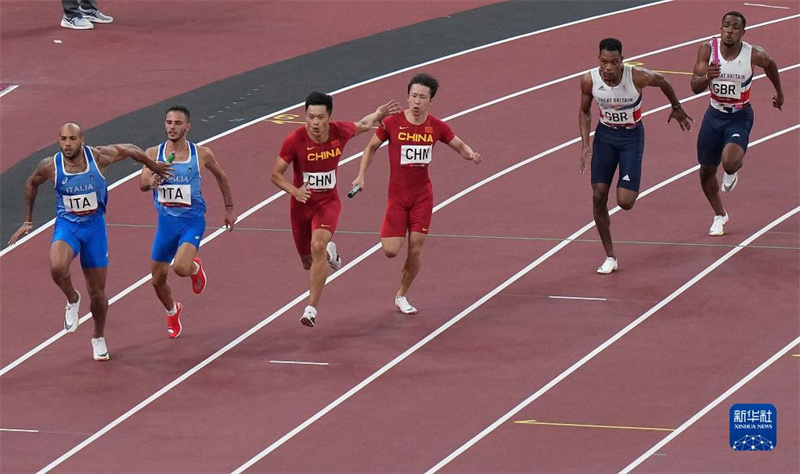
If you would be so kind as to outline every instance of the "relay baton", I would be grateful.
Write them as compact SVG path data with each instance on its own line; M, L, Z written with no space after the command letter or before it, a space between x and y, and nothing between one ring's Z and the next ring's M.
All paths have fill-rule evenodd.
M356 194L362 190L362 188L361 186L357 184L350 190L348 194L348 198L353 198Z
M719 38L714 37L716 38L712 38L711 42L711 46L713 62L718 65L720 64L719 57Z

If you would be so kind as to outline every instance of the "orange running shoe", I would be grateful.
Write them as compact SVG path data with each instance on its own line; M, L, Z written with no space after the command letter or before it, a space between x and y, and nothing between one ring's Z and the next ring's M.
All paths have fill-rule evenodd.
M167 324L168 328L167 330L169 338L177 338L181 334L182 330L182 325L180 320L180 316L182 311L182 305L179 301L175 303L176 310L176 314L173 316L167 315Z
M195 294L199 294L203 292L204 288L206 287L207 279L206 275L203 269L201 260L197 256L192 260L198 265L199 269L197 274L191 276L192 285L192 289Z

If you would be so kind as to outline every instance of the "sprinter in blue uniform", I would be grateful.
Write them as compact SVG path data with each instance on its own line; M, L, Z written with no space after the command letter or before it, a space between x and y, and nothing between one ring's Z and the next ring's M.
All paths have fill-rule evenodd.
M140 190L145 191L152 190L154 205L158 213L158 226L152 247L151 264L152 281L156 294L167 312L167 333L170 338L177 338L182 332L181 314L182 304L173 300L171 289L167 280L170 263L174 259L173 270L179 277L190 277L194 294L199 294L204 290L207 280L202 263L197 254L206 225L205 219L206 205L201 190L201 168L207 168L215 177L222 194L225 210L224 224L232 231L237 217L234 208L230 187L226 176L210 149L187 141L187 134L191 128L190 113L186 107L174 106L167 110L165 120L166 141L145 151L148 157L160 163L170 162L173 168L173 176L166 181L145 167L140 178Z
M107 198L107 184L103 173L110 164L130 157L143 164L157 174L168 177L171 169L167 163L158 163L148 158L139 147L129 144L121 144L97 147L85 146L82 128L74 123L67 123L59 129L60 152L41 161L25 184L25 221L9 240L9 245L13 245L19 238L33 229L32 219L33 209L39 186L48 180L54 182L57 201L57 216L49 253L51 277L67 298L64 326L65 332L74 333L79 324L79 310L81 295L73 286L69 269L72 260L79 255L90 299L90 307L95 324L92 342L94 360L106 360L110 358L104 336L104 329L108 305L105 290L108 262L108 246L105 217Z

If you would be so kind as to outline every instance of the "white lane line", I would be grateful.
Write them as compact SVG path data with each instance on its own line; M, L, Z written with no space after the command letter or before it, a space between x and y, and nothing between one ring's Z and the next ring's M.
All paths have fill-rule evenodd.
M541 158L573 144L580 142L580 136L520 162L493 175L484 179L452 196L434 208L435 212L476 189L517 169ZM67 334L65 330L61 330L20 357L0 370L0 377L5 374ZM240 215L235 223L239 223L268 204L287 194L283 191L280 191ZM149 273L108 301L110 306L151 279ZM380 244L376 244L359 258L352 261L344 266L340 271L329 277L328 282L338 277L338 273L346 271L365 258L380 249ZM201 247L225 232L226 227L221 227L201 241ZM681 104L709 95L708 90L706 92L682 99ZM645 116L667 109L669 104L644 112ZM778 70L783 72L800 67L799 63ZM91 312L80 318L80 325L92 317ZM672 182L668 180L650 189L654 191ZM343 161L342 164L351 161L364 152L359 153ZM294 299L298 302L307 296L308 291ZM699 165L684 172L688 173L699 169ZM757 76L752 80L759 80L765 77L764 74ZM609 212L611 216L620 209L616 208ZM750 144L750 146L758 145L759 141ZM683 175L679 175L674 179L679 179ZM442 120L450 120L449 116ZM642 195L646 195L647 190Z
M437 472L511 418L580 368L600 353L648 319L662 308L670 303L763 234L799 212L800 206L788 212L761 229L743 241L741 245L732 249L639 317L553 379L537 391L497 420L427 471L426 474Z
M0 377L62 337L67 333L63 330L49 338L10 364L0 369ZM520 93L513 93L441 119L447 121L507 100L517 97ZM237 224L262 208L286 194L284 191L279 191L240 215L237 219ZM504 175L545 155L578 142L580 137L556 147L507 169ZM149 273L109 300L109 306L148 281L150 278ZM576 77L586 72L586 71L566 76L525 90L526 93ZM450 198L450 200L454 200L501 175L488 178ZM226 229L222 227L201 241L201 247L223 233ZM639 59L654 54L658 54L674 47L667 47L629 59ZM360 152L341 161L340 166L350 162L362 156L364 152ZM797 17L800 15L793 16L760 24L752 25L749 29ZM682 102L696 99L708 95L708 91L683 100ZM80 325L91 318L91 312L80 318ZM31 237L44 230L44 227L40 227L27 236ZM677 47L695 43L705 38L681 43ZM645 113L647 114L667 109L668 105ZM217 136L199 144L205 144L219 137ZM13 247L8 247L0 253L2 255ZM274 114L286 112L291 109L284 109ZM137 171L125 179L138 175ZM246 124L232 130L244 128ZM754 79L758 79L765 76L761 75ZM381 146L385 146L389 142L385 142ZM442 205L449 204L446 200Z
M141 402L88 438L68 451L45 467L39 472L47 472L59 465L121 423L140 411L163 395L224 354L300 302L308 296L310 292L306 291L277 311L244 333L191 369L168 384ZM390 368L388 364L369 379L363 382L335 401L328 407L282 438L281 444L303 429L305 424L310 424L325 413L348 398L350 394L356 392ZM382 244L378 243L338 271L327 278L326 284L334 280L378 250ZM572 240L595 225L593 222L585 226L531 265L530 270L565 246ZM639 199L677 179L697 169L700 166L690 169L641 193ZM440 333L469 313L465 310L440 329ZM563 148L563 144L550 149L549 153L545 152L530 158L527 162L531 162L548 154ZM397 358L395 364L401 361L400 357L406 357L418 349L419 343L413 347ZM452 198L434 207L434 213L444 207L455 199ZM769 136L774 137L800 127L800 123L792 128ZM751 143L750 147L754 146L768 138ZM617 207L611 210L610 214L617 212L622 208ZM484 303L483 299L472 306L477 307ZM494 175L498 178L506 173L501 172ZM458 194L463 196L470 191L465 190ZM438 333L428 337L432 340ZM576 139L568 143L574 143L580 139ZM264 455L272 449L267 448ZM518 274L515 278L519 278L523 274ZM476 189L475 185L468 189ZM492 180L483 180L487 182ZM219 232L223 231L222 227Z
M335 95L397 75L426 66L503 44L591 21L598 19L672 2L674 0L663 0L657 2L599 15L527 33L464 50L381 75L376 77L344 87L330 93L330 95ZM211 142L273 117L304 106L304 101L260 117L218 134L208 139L198 142L198 145L205 145ZM1 257L18 247L54 224L55 218L47 222L22 238L13 246L7 247L0 252ZM141 171L137 171L111 184L108 188L110 190L138 176ZM760 25L752 25L748 29L754 29Z
M21 429L0 428L0 432L15 432L34 433L39 433L39 430Z
M755 369L701 410L694 415L678 428L622 470L619 472L622 474L627 474L651 456L659 455L654 452L663 447L709 412L758 375L793 348L800 344L800 337L797 337L783 348Z
M15 84L11 84L7 86L9 87L3 88L5 89L0 90L0 97L2 97L8 94L19 87L20 86Z
M322 417L418 350L450 327L535 268L594 226L594 221L586 225L565 239L539 258L443 325L344 394L252 458L234 471L234 473L241 473L275 450ZM699 169L699 164L678 174L642 192L638 199L642 199L648 195L679 179L695 172ZM800 123L786 129L776 132L751 143L750 148L764 142L795 130L800 129ZM361 257L376 251L381 247L378 243ZM608 212L611 216L622 209L618 206ZM559 146L550 149L554 151L563 147ZM501 172L496 175L505 174Z
M607 301L607 298L593 297L589 297L567 296L560 296L552 295L547 298L554 299L579 300L594 301Z
M328 363L311 362L299 361L287 361L271 360L270 363L281 364L289 364L306 365L323 366L327 366L330 364Z
M783 9L787 10L791 9L789 7L781 6L768 5L764 4L752 3L745 3L742 5L748 6L759 7L777 9Z

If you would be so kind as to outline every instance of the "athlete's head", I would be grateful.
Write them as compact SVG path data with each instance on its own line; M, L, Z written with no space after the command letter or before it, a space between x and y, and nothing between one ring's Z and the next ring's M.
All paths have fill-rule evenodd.
M424 117L427 113L433 99L438 91L439 85L438 81L432 76L423 72L412 77L408 85L408 103L409 109L414 117Z
M305 118L307 130L310 136L316 140L321 140L326 139L328 135L333 107L333 100L331 96L323 93L314 91L307 96L305 103Z
M736 11L730 11L723 16L720 30L722 42L727 46L733 46L740 42L745 33L746 20L742 14Z
M166 111L165 122L165 128L167 136L170 141L175 142L184 138L191 128L190 113L186 106L176 105L171 107Z
M60 149L64 157L71 159L81 154L84 143L84 137L82 129L77 123L66 123L59 128L59 143Z
M604 81L614 84L621 80L623 68L622 42L615 38L605 38L599 44L600 75Z

